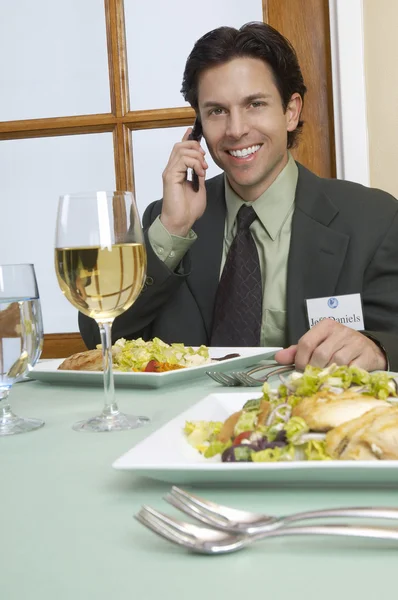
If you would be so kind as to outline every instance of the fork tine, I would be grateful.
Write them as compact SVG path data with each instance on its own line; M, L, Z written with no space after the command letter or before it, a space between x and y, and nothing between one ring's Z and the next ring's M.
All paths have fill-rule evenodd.
M249 387L262 386L263 382L252 377L247 375L243 372L236 372L234 374L241 383L243 385Z
M279 363L274 363L270 365L260 365L253 368L247 371L239 371L247 374L245 375L251 376L256 373L261 371L268 370L266 377L271 375L276 374L295 369L295 365L291 364L287 365L282 365Z
M283 518L270 515L264 515L255 513L251 513L213 502L197 496L173 485L170 493L163 498L173 505L177 509L207 525L222 531L226 531L238 534L246 534L250 535L261 529L263 532L266 527L269 531L283 524Z
M220 384L228 387L240 385L240 382L233 377L224 373L220 372L216 372L208 371L205 373L215 381Z
M184 513L205 523L211 525L212 523L207 520L205 514L203 519L202 517L203 513L194 504L184 500L182 497L169 493L164 496L164 499L178 510L182 511Z
M187 547L187 542L181 538L177 535L170 529L161 522L156 520L152 518L145 512L142 509L138 514L134 515L135 519L154 533L164 539L180 546Z
M190 493L176 486L172 486L171 491L171 495L176 496L197 506L204 509L218 514L217 509L218 505L210 501L205 500L200 497Z
M216 374L220 377L219 378L224 385L228 385L232 386L237 384L238 383L234 377L222 372L220 372Z
M176 532L186 534L186 527L191 524L180 522L148 506L144 505L139 512L144 512L148 514L152 518L161 523L165 526Z
M229 524L229 520L219 513L199 501L197 504L195 500L188 500L181 496L175 493L170 493L163 497L168 502L177 509L190 516L211 527L219 527L223 529Z
M195 526L190 523L177 520L148 506L143 506L138 514L142 515L160 527L165 531L176 536L184 539L185 543L194 544L197 540L194 530Z
M217 519L217 522L223 525L227 524L231 524L231 520L242 518L242 511L229 506L222 505L192 494L176 486L172 486L170 496L176 497L180 500L194 507L201 512L206 511L207 515L211 516L213 524Z
M259 386L266 382L271 377L278 374L294 370L295 367L292 365L284 365L270 371L263 377L257 379L245 372L235 372L234 374L244 385L252 387L253 386Z
M222 383L221 382L218 377L216 373L208 371L206 371L206 375L218 383Z

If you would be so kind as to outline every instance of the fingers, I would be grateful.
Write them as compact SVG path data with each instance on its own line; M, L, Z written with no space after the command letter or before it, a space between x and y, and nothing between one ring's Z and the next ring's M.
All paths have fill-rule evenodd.
M282 365L293 364L295 363L295 357L297 349L297 345L293 345L285 349L279 350L275 355L275 360Z
M181 143L183 143L187 142L192 143L199 146L199 147L202 151L204 155L206 153L200 145L200 142L194 140L190 140L189 137L191 134L193 130L193 128L191 127L187 129L182 138Z
M336 322L329 320L323 320L306 333L299 341L296 356L296 366L301 369L306 367L304 366L310 364L322 367L329 362L331 354L327 345L322 347L322 345L332 332L332 328L331 324ZM317 350L317 354L313 357L313 353Z
M339 364L347 364L360 353L358 347L363 336L357 332L338 323L329 319L325 319L319 323L309 331L299 340L296 358L296 366L301 369L307 364L322 368L327 366L335 362Z
M189 127L184 134L183 139L182 137L182 142L187 141L188 141L189 137L193 130L193 128L191 127Z
M318 367L323 368L335 363L339 365L355 364L369 370L386 368L386 358L380 348L371 340L359 332L332 320L326 319L319 323L304 335L299 341L295 358L296 368L303 370L307 364Z
M208 165L205 159L205 152L198 141L188 139L193 128L188 128L183 136L182 141L175 144L170 155L169 160L163 173L163 180L165 184L183 184L186 179L186 174L188 169L193 169L198 176L204 178Z
M206 170L208 169L208 165L204 157L203 151L199 152L197 148L191 148L180 144L175 146L171 155L168 163L163 173L163 179L165 183L176 180L181 181L185 179L188 168L194 169L198 176L205 177ZM197 144L197 141L192 143Z

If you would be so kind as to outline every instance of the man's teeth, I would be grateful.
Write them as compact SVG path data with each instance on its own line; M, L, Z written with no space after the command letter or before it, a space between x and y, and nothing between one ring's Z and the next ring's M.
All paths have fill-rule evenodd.
M237 157L244 157L254 153L255 152L260 149L260 145L256 145L251 147L242 149L243 150L230 150L228 151L232 156Z

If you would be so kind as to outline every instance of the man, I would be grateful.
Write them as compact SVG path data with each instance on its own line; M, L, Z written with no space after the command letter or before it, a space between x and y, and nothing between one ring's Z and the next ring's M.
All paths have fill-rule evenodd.
M158 337L168 342L183 342L187 344L284 346L276 356L280 363L294 362L299 369L309 363L319 366L354 363L367 369L398 368L398 202L386 193L343 181L321 179L294 161L289 152L302 126L300 116L306 90L295 53L289 42L273 28L263 23L250 23L238 30L222 27L206 34L195 45L186 63L182 92L195 110L211 155L224 174L205 182L207 165L204 151L188 129L181 142L175 145L163 174L163 200L149 205L143 217L148 257L147 283L134 306L114 321L113 338ZM306 299L361 293L366 331L362 333L330 319L323 319L310 329L305 304ZM80 328L86 344L92 348L99 340L96 323L80 314ZM199 178L199 190L195 191L186 175L192 168Z

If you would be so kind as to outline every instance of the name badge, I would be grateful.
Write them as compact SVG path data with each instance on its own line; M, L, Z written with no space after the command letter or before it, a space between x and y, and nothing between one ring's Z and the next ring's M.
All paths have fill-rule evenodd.
M319 322L328 318L336 321L346 326L356 330L365 330L364 323L361 299L361 295L358 293L321 298L307 299L306 302L310 329Z

